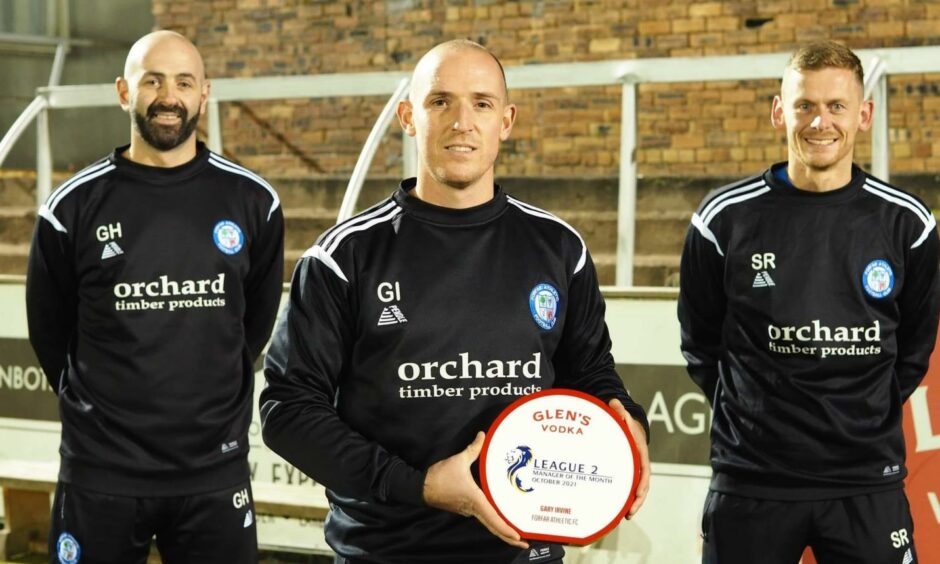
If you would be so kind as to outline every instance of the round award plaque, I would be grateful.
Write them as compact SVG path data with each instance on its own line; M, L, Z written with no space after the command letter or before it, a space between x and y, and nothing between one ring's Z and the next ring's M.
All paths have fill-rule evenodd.
M501 517L525 539L588 545L612 530L626 514L635 497L639 474L639 458L634 440L624 421L598 399L580 392L566 389L549 389L519 399L506 408L489 428L480 457L481 488Z

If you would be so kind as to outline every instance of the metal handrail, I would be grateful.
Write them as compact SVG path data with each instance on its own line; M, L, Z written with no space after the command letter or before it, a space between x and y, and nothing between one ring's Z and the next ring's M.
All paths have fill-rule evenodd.
M364 145L350 178L338 215L337 222L341 222L353 215L358 198L370 165L395 112L399 102L407 95L410 78L402 78L395 91L389 99L376 121Z
M871 138L871 173L885 181L889 181L890 170L888 164L890 156L889 137L887 72L887 64L878 56L872 58L864 77L864 99L872 98L874 111Z
M879 57L875 56L871 60L864 74L864 88L863 99L868 99L873 95L877 82L883 77L887 75L887 66L884 60Z
M14 145L18 139L39 113L47 108L47 102L44 96L40 95L35 98L31 102L18 117L0 141L0 167L2 165Z

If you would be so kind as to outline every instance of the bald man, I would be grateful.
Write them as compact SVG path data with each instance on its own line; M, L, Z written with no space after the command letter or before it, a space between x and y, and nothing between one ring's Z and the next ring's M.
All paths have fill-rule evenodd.
M50 563L145 563L154 537L164 562L256 563L257 545L247 459L254 362L268 339L279 301L282 275L283 219L276 192L259 176L207 149L194 133L210 89L200 54L185 37L165 30L142 37L129 52L123 76L115 80L119 102L130 117L130 142L63 183L40 209L30 254L27 282L27 309L30 338L50 385L58 395L62 425L60 474L55 496L49 542Z
M645 411L630 398L615 370L595 270L581 236L558 218L509 196L493 180L500 142L509 138L517 112L509 100L501 65L492 53L470 41L452 41L433 48L415 67L409 99L400 104L397 115L404 130L418 141L418 177L404 180L390 198L325 232L300 260L293 277L289 303L281 315L264 365L267 384L261 396L263 437L268 446L327 488L331 511L325 525L326 540L337 553L337 564L559 563L564 554L560 546L528 544L500 518L473 479L470 468L481 450L484 432L502 410L519 397L553 387L575 388L607 401L626 420L641 443L643 476L631 515L641 506L648 484ZM539 292L556 297L549 308L539 308L533 303Z

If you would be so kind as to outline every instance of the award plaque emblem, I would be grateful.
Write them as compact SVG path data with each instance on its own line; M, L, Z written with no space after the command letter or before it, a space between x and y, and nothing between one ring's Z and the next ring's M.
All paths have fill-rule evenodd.
M550 389L521 398L505 409L489 428L480 457L481 488L501 517L525 539L588 545L611 531L625 515L634 499L639 478L639 458L634 440L623 420L599 400L581 392L563 389Z

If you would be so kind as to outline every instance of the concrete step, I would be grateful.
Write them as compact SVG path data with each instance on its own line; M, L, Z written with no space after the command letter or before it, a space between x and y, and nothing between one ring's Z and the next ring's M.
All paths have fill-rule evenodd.
M301 209L339 210L347 187L348 179L318 178L267 177L268 181L277 191L285 210L296 208ZM365 209L387 197L397 188L399 179L390 179L377 178L365 180L357 202L357 212Z
M0 241L0 274L8 274L25 275L29 250L29 244L11 244Z
M633 281L634 286L669 287L678 286L679 255L663 254L637 255L634 260ZM598 275L599 285L615 285L616 279L616 255L612 253L605 253L598 255L592 255Z
M0 208L9 206L20 207L28 206L37 207L35 194L36 180L36 174L34 170L0 169ZM53 189L72 176L72 172L55 171L52 184Z
M302 252L311 246L324 231L336 223L336 211L316 208L284 208L285 225L285 250L297 250Z
M677 287L679 283L679 272L680 254L651 254L649 255L636 255L634 263L634 286Z
M7 244L27 244L30 242L36 219L36 209L32 206L25 207L19 206L11 206L9 207L0 207L0 241Z
M637 213L635 224L635 252L650 255L677 255L681 253L687 231L691 220L692 211L643 211Z

